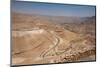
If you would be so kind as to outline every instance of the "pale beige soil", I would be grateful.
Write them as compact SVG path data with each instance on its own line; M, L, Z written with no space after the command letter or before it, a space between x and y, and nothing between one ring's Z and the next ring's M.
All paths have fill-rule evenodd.
M12 24L12 65L19 65L36 64L53 63L73 62L80 61L87 61L96 60L95 57L96 52L95 51L95 35L88 34L84 34L86 33L82 31L78 33L74 32L75 30L74 31L70 30L64 28L63 25L58 24L54 23L49 22L51 21L41 19L33 20L37 18L35 17L25 16L17 14L13 14L12 19L13 17ZM96 27L93 27L93 33L95 33L94 28ZM82 30L84 29L84 26L81 26ZM18 16L22 16L21 18ZM28 19L25 19L26 18Z

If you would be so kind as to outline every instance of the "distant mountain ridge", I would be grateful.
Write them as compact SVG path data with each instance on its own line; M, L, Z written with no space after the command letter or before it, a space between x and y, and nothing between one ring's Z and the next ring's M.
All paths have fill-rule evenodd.
M20 13L11 13L13 14L11 15L15 14L15 15L18 19L20 17L21 20L21 16L28 18L32 18L34 21L34 19L38 19L42 20L51 21L53 23L73 23L82 22L88 19L96 18L94 17L96 16L90 17L78 17L64 16L53 16L39 15L35 14L31 15L22 13L24 14Z

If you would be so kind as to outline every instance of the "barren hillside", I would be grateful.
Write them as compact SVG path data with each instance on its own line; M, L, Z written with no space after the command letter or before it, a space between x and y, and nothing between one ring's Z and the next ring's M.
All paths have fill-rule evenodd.
M56 17L54 17L50 18L50 15L48 20L45 15L45 17L44 17L37 15L27 15L23 14L13 13L12 16L12 65L20 65L35 64L52 63L59 63L68 62L83 61L87 61L96 60L95 57L95 46L96 48L95 39L96 39L95 34L95 22L92 18L93 21L90 20L92 19L88 19L83 22L79 22L82 20L78 19L77 18L77 23L73 23L75 22L72 20L70 21L69 19L68 21L61 18ZM58 19L60 20L59 23L57 23ZM64 17L62 18L67 18L68 20L68 17ZM56 18L56 20L52 20L55 19ZM70 22L72 23L69 23Z

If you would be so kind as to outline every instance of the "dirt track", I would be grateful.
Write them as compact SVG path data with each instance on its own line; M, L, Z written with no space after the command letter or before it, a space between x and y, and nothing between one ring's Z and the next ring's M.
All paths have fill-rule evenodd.
M54 43L54 45L50 48L47 50L43 52L45 53L41 53L43 54L39 56L42 56L44 59L44 57L47 53L53 49L56 51L54 51L56 55L57 50L56 49L56 48L59 44L60 42L60 38L56 35L54 35L55 39L56 39L56 43Z

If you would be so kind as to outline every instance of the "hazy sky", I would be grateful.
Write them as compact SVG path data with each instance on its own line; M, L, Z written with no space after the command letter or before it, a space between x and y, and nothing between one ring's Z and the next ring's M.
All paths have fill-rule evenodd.
M65 4L67 5L61 4L54 4L46 3L28 2L22 1L24 2L20 1L22 2L18 1L13 1L12 4L11 9L12 7L12 11L24 13L31 14L37 14L44 15L59 16L72 16L83 17L94 16L95 14L95 6L88 6L74 5L69 5Z

